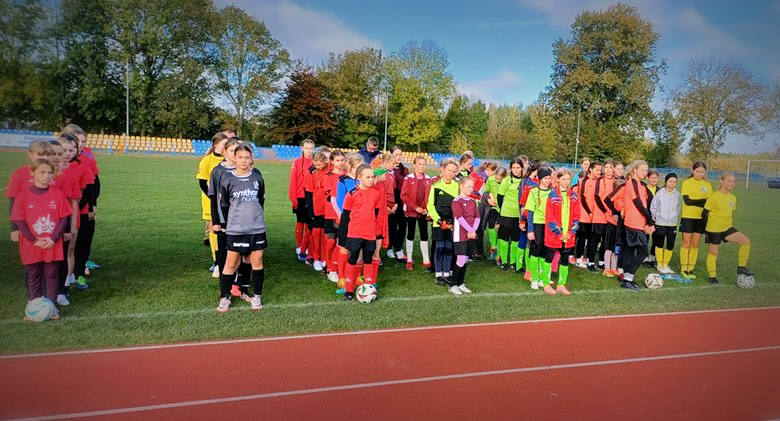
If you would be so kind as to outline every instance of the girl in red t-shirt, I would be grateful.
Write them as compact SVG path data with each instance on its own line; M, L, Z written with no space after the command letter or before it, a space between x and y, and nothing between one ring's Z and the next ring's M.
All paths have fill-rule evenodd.
M16 225L20 233L19 246L20 257L27 273L27 282L28 296L30 300L43 296L49 298L52 302L56 302L58 289L58 271L59 261L63 260L62 239L68 218L71 214L71 208L65 196L60 190L48 187L53 176L54 166L49 160L37 159L30 166L33 179L33 185L20 191L14 202L10 218Z
M345 174L346 168L346 161L344 153L338 150L333 150L330 155L331 161L331 167L325 177L324 184L324 189L326 196L325 212L324 235L324 244L323 257L327 260L328 279L332 282L336 283L339 279L338 272L338 257L339 251L336 245L336 239L338 231L337 221L338 217L333 203L337 194L337 188L340 177Z
M372 260L376 246L378 213L381 207L385 206L385 201L378 190L372 188L375 181L374 170L369 166L364 164L359 166L356 172L359 184L346 195L343 208L343 214L348 214L347 247L349 251L349 258L346 270L344 301L353 300L356 283L360 270L358 263L358 259L362 252L364 283L375 284L378 271L378 266L374 264Z

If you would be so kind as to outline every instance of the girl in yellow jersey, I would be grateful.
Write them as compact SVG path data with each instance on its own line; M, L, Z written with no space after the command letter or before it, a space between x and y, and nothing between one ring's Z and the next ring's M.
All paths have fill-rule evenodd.
M716 272L716 263L720 242L730 242L739 244L737 275L743 275L752 276L752 272L745 267L749 258L750 248L750 241L747 236L733 227L733 213L736 209L737 198L731 193L736 183L734 174L724 173L720 178L720 188L706 200L702 216L703 220L706 221L705 240L709 245L707 260L707 268L709 275L709 282L717 285Z
M206 222L206 231L212 256L212 260L216 262L216 252L218 244L216 234L212 229L211 202L208 196L208 183L213 169L223 161L222 153L228 138L223 132L218 132L212 139L212 144L204 157L200 160L196 176L201 192L202 220ZM214 264L210 269L216 276L214 277L219 277L219 268Z
M688 279L695 279L693 272L697 261L699 241L705 230L705 224L702 218L702 211L707 200L713 193L712 184L705 178L707 165L699 161L693 164L691 176L682 182L680 192L683 200L680 229L682 233L682 245L680 251L681 275Z

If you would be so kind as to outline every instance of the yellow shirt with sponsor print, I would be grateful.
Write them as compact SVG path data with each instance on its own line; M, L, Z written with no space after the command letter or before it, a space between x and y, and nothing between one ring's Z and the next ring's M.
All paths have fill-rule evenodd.
M225 159L221 156L214 155L213 153L209 153L202 158L199 163L197 172L196 179L209 181L211 173L215 167L221 163ZM211 209L210 200L207 195L201 192L202 220L211 221Z
M715 233L724 232L733 226L733 212L736 210L737 197L731 193L723 193L717 190L713 195L708 198L704 208L709 211L705 231Z
M710 182L704 179L698 180L691 178L683 180L680 190L681 196L688 196L690 199L695 200L707 199L712 195L714 191ZM702 207L686 205L683 199L681 218L701 219Z

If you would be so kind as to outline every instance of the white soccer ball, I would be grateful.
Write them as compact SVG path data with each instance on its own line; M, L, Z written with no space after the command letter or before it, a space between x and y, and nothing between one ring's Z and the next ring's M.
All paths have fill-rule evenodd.
M737 280L736 282L738 287L743 288L753 288L755 285L755 280L753 276L749 275L740 274L737 276Z
M355 296L360 303L370 303L377 299L377 291L376 287L372 284L362 284L358 286L355 292Z
M58 310L52 301L45 297L40 297L29 301L25 309L25 315L27 320L37 322L42 322L50 319L56 315L58 315Z
M660 274L654 273L650 273L645 279L645 284L647 288L652 289L660 289L664 283L663 279Z

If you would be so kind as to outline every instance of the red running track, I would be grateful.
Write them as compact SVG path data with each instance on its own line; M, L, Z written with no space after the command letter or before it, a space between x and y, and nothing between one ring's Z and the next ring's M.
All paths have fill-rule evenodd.
M780 307L772 308L548 320L390 330L74 352L0 357L0 418L169 420L174 419L451 419L744 420L780 419Z

